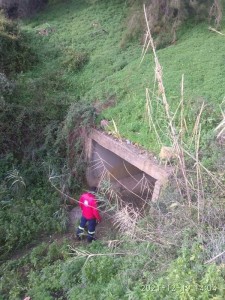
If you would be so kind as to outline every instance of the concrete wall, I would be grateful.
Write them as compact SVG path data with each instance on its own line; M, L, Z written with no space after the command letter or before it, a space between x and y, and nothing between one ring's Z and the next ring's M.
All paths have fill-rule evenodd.
M125 195L130 190L138 195L136 201L141 194L142 196L156 201L159 195L162 186L167 182L172 171L169 167L160 166L151 154L144 150L117 140L103 133L94 129L87 139L86 144L86 148L87 158L90 163L90 166L87 171L87 181L89 185L95 185L97 186L105 168L111 173L111 177L110 181L114 182L115 186ZM137 184L142 178L150 188L143 190L143 186ZM152 192L149 194L149 189Z
M87 178L89 185L97 185L101 179L103 172L107 172L112 187L122 199L136 206L141 208L145 202L151 200L156 180L122 158L117 155L111 151L103 147L93 140L92 143L92 149L89 167L88 169Z
M107 169L110 173L113 181L113 177L120 179L128 176L130 172L132 175L137 174L141 171L140 170L122 158L111 151L103 147L93 140L93 144L91 157L90 161L92 166L94 161L95 162L101 160L103 166L96 169L92 168L93 169L92 174L94 176L100 177L103 170L103 167Z

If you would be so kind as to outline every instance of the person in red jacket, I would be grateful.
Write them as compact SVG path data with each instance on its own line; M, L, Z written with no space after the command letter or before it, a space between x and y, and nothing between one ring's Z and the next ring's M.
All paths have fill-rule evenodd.
M95 193L97 189L96 187L92 187L89 192L82 194L79 200L79 204L81 208L82 212L82 216L80 222L80 224L77 230L77 236L80 241L81 237L81 236L84 232L84 229L87 222L88 224L88 232L87 241L91 243L94 238L96 223L101 221L101 217L98 210L97 205L97 200L94 193Z

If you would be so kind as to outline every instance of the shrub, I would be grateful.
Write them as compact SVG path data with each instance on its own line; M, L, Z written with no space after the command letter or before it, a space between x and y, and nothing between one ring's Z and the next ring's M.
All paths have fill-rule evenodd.
M12 93L14 88L15 84L6 77L4 73L0 73L0 98L1 96L10 95Z
M172 262L165 275L154 281L150 282L142 287L142 296L140 299L146 300L161 299L205 299L203 300L212 299L224 299L224 289L225 285L222 271L217 265L204 265L202 251L203 250L202 246L198 244L194 244L191 250L183 246L181 255L173 262Z
M78 189L83 185L86 167L86 161L83 149L86 134L93 124L96 116L94 107L91 105L84 102L72 103L67 114L64 122L58 128L57 137L54 139L49 138L46 142L51 142L45 146L49 149L49 155L53 150L53 153L51 157L51 161L54 165L54 171L59 171L60 168L67 168L67 172L68 176L62 176L59 183L59 177L56 176L56 180L55 184L63 184L66 190L70 189L71 193ZM58 153L57 157L56 158L55 153ZM52 141L54 143L51 145Z
M82 270L82 280L83 284L90 284L94 283L103 285L109 282L111 278L115 276L118 271L118 262L111 257L104 256L102 257L98 257L88 261L85 265Z
M26 70L32 66L33 64L37 62L37 56L33 52L28 44L27 38L21 32L17 23L7 19L0 11L0 72L7 74L18 72L16 73Z
M58 299L54 297L58 294L58 293L63 294L63 288L60 282L60 279L62 275L62 269L63 263L59 261L49 266L45 266L40 272L36 272L32 271L29 275L29 285L32 287L28 290L28 294L33 298L38 300L39 299Z
M31 14L35 11L43 7L43 5L47 3L47 0L28 0L24 1L18 0L3 0L0 2L1 8L3 8L4 9L6 13L10 18L14 18L27 16Z
M169 0L171 1L163 0L149 0L146 4L146 10L149 26L154 36L157 48L162 48L176 41L176 32L182 23L188 19L193 19L197 21L208 20L218 27L222 21L223 3L221 0L207 0L209 1L199 0L192 1L186 0ZM127 30L122 40L121 45L122 46L145 29L145 23L143 9L140 5L145 1L135 0L128 1L131 7L127 22ZM142 43L145 39L144 36Z
M79 52L69 48L65 50L65 59L63 62L63 67L67 69L68 71L77 72L82 70L84 66L88 63L89 59L89 57L88 53L84 52Z
M5 201L7 195L2 194L2 199L0 199L0 205L1 209L0 214L1 247L0 252L0 257L7 257L12 251L21 247L38 238L45 233L49 233L53 231L62 231L60 224L53 214L57 210L59 202L56 195L52 194L52 192L47 192L47 189L36 189L33 190L34 196L34 198L29 197L24 194L22 199L15 199L11 194L7 206Z
M85 259L73 260L75 259L68 259L70 260L66 261L63 267L63 272L60 281L65 290L69 290L73 288L73 286L81 283L81 271L85 261Z

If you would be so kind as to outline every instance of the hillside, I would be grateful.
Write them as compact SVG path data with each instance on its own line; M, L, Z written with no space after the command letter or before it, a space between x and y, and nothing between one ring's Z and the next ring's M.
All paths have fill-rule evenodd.
M50 0L43 11L15 23L0 15L0 106L0 299L52 300L56 299L67 300L87 299L154 300L225 299L224 239L225 197L225 165L224 134L218 135L224 127L225 70L224 66L225 40L225 29L224 18L217 30L210 24L193 17L181 24L176 33L176 39L172 42L164 32L152 33L157 48L155 56L152 47L144 48L144 11L139 1L105 0ZM84 129L88 131L93 127L104 130L119 140L123 139L139 147L143 147L151 152L157 162L161 146L173 146L174 156L167 162L174 170L169 183L163 190L157 202L145 201L142 212L128 202L121 201L108 182L103 182L97 195L104 220L97 228L97 241L88 244L84 241L75 241L74 230L68 220L69 214L85 186L85 171L87 166L83 149ZM109 125L101 126L101 120L107 120ZM158 73L154 73L158 59L161 66L157 65ZM220 130L214 130L221 123ZM143 58L143 48L147 52Z
M31 76L33 80L55 74L60 74L61 86L57 86L56 97L60 98L59 93L63 92L71 96L71 101L85 100L94 103L112 101L115 105L102 113L101 118L114 119L121 136L138 143L150 150L157 151L154 133L149 131L148 122L146 118L146 88L153 92L154 88L154 61L151 54L147 54L141 64L141 58L143 45L140 43L143 33L136 37L132 37L127 27L129 11L121 1L107 2L101 1L91 5L86 2L74 1L50 7L47 11L29 21L25 27L28 32L37 36L33 40L35 50L39 53L42 63L31 73L24 76ZM196 116L196 111L200 108L202 101L206 101L207 109L204 127L202 128L203 136L213 135L212 131L222 119L219 106L223 102L224 70L223 66L224 46L224 36L208 30L208 24L194 24L190 22L183 27L178 33L176 43L163 49L159 49L157 53L163 69L163 76L167 97L174 113L181 99L181 79L184 74L184 94L185 112L189 124L194 123ZM155 102L153 106L155 120L160 123L161 128L166 127L165 118ZM41 35L41 30L49 28L49 35ZM80 60L81 67L76 67ZM165 143L169 142L164 137ZM36 34L39 30L40 34Z

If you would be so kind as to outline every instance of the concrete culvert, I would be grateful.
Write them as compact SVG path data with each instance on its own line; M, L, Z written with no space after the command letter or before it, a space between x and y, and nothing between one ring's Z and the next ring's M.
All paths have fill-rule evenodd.
M112 186L120 195L123 200L133 204L137 207L143 207L144 203L148 201L156 201L159 195L162 185L166 183L171 172L170 168L164 166L160 166L151 154L130 144L129 145L125 142L119 141L108 135L94 129L87 139L86 144L86 148L87 158L89 162L89 167L87 171L87 181L90 186L98 186L102 178L103 174L108 173L108 177Z

